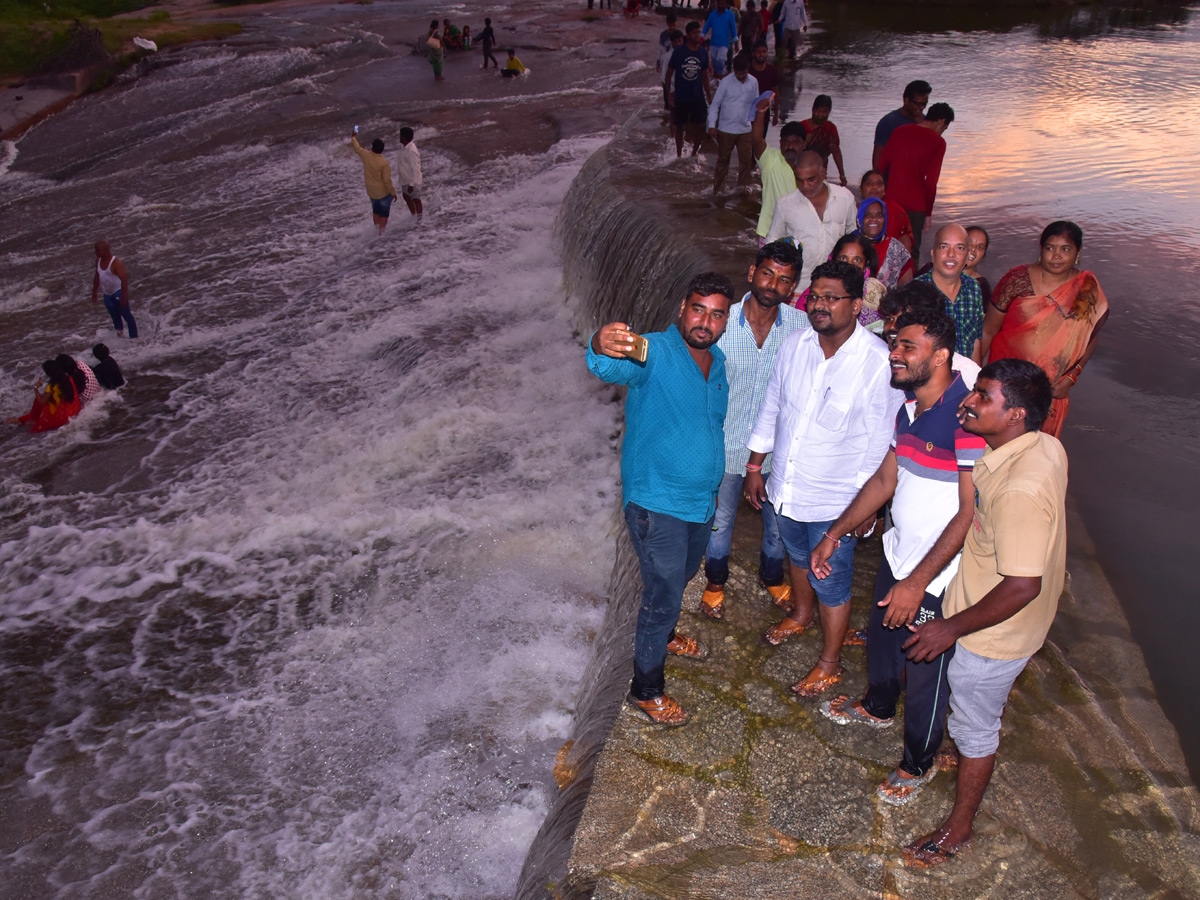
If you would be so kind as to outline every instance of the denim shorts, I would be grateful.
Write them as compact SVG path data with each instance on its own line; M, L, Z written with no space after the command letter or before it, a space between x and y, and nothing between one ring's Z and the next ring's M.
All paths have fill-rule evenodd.
M1017 659L993 659L975 654L959 644L947 670L950 692L950 711L947 721L948 729L961 754L968 758L980 758L994 755L998 747L1002 713L1014 683L1029 661L1029 657Z
M852 591L854 549L858 540L852 536L842 538L840 544L828 561L832 570L829 576L819 580L809 570L808 579L821 605L832 608L850 603ZM802 569L809 569L812 551L834 522L800 522L779 514L777 518L780 535L792 564Z
M384 218L388 218L390 214L390 209L392 202L392 197L389 195L379 199L371 199L373 214Z

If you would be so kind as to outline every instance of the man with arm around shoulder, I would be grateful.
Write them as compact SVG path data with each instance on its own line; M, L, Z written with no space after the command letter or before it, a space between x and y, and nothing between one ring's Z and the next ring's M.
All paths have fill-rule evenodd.
M914 633L904 645L910 661L923 662L956 648L948 670L951 709L947 724L959 755L955 803L948 818L937 830L916 839L903 850L907 864L926 868L946 861L971 843L973 821L993 772L1003 710L1014 681L1045 641L1065 582L1067 457L1059 441L1039 430L1050 409L1052 390L1048 378L1038 366L1023 360L1003 359L983 367L973 391L964 399L959 416L965 431L984 437L989 449L975 464L973 478L976 494L974 516L966 539L959 569L946 594L943 618L909 627Z
M894 805L906 805L935 773L934 757L942 741L948 700L947 667L953 656L953 646L935 659L919 662L907 661L902 646L910 635L906 626L941 618L944 591L958 569L959 556L974 510L972 468L985 449L984 439L963 430L958 420L958 408L969 389L954 367L955 324L939 307L902 314L889 358L892 386L905 391L905 403L896 416L894 437L883 462L812 552L811 571L820 580L829 573L828 559L852 529L891 499L893 527L883 535L884 558L879 567L867 636L868 688L862 699L851 703L845 695L820 705L821 713L839 725L857 724L881 729L892 725L901 691L905 693L903 760L877 789L879 798Z

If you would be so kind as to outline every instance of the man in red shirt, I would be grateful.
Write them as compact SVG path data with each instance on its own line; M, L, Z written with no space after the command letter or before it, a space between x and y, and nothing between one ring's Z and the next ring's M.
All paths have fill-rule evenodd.
M922 232L928 228L946 145L942 136L954 119L954 110L947 103L937 103L928 108L924 122L898 127L892 134L880 155L879 168L887 179L887 197L900 205L908 215L913 229L913 259L919 259Z

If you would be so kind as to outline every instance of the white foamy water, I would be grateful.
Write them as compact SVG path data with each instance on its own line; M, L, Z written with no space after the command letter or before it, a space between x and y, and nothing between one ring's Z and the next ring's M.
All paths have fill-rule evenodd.
M350 115L322 93L319 51L264 52L199 59L155 72L128 89L91 97L27 135L0 187L3 413L23 412L41 359L106 340L131 382L57 433L0 437L0 653L2 734L0 880L7 895L31 898L507 897L554 788L549 770L567 729L611 561L617 406L585 369L564 299L550 228L571 178L606 134L557 141L547 153L511 154L468 165L445 148L468 140L469 121L422 134L428 216L419 229L397 203L386 237L373 237L358 162L347 145ZM103 307L89 305L93 241L104 235L129 266L139 342L115 339ZM361 125L393 140L397 125L378 116Z

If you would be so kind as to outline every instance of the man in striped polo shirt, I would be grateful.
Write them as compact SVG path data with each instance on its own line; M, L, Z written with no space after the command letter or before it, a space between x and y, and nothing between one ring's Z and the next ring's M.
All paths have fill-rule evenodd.
M901 689L906 691L903 761L876 790L882 800L897 805L906 804L935 773L934 756L942 740L948 701L947 669L955 647L926 662L909 661L902 646L912 636L908 626L942 618L942 598L958 567L960 554L974 511L973 465L987 450L983 438L965 432L957 420L958 407L969 391L951 365L955 344L955 323L941 311L920 310L901 315L891 355L892 386L905 390L906 404L898 411L892 447L880 466L812 553L812 572L820 579L829 572L829 559L842 537L891 498L894 526L883 536L884 558L879 569L867 639L868 689L862 700L851 703L845 695L822 704L821 712L837 724L861 724L878 729L891 726Z

